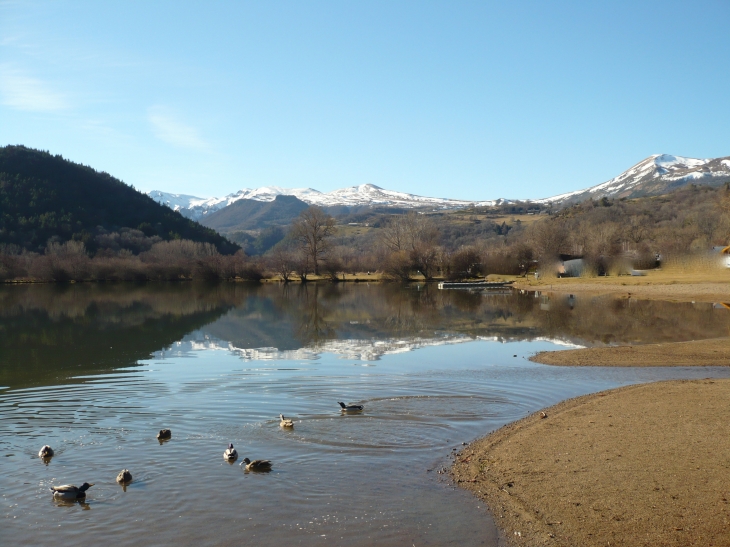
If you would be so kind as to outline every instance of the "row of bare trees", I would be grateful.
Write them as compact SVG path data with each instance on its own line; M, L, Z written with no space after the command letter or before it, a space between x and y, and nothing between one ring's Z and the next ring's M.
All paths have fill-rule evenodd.
M12 248L0 249L0 281L19 280L42 281L129 281L197 279L212 280L238 279L258 281L264 276L260 265L240 252L233 255L221 255L212 244L195 242L187 240L173 240L155 243L150 250L136 255L127 250L122 250L116 253L98 253L91 258L82 242L70 241L63 243L50 243L43 254L19 251Z
M666 197L629 201L586 202L560 212L545 221L533 224L524 232L521 243L530 247L538 261L552 260L560 254L584 257L588 262L597 263L619 257L629 258L638 267L647 267L655 263L657 254L665 258L707 253L715 246L725 246L730 240L730 188L688 187Z
M475 240L472 244L455 248L442 238L439 222L448 222L448 215L433 215L414 212L389 216L379 224L376 238L353 260L351 251L332 244L333 232L328 232L325 241L330 238L330 243L322 247L326 271L363 271L362 266L374 267L386 277L397 280L408 280L419 274L427 279L437 276L452 278L475 277L491 273L504 274L525 273L540 264L546 265L556 261L561 256L583 257L590 273L605 273L621 264L641 269L656 266L658 256L664 259L711 252L712 246L725 245L730 241L730 187L689 186L666 196L633 200L611 200L587 201L547 215L542 215L528 225L515 223L499 235ZM308 253L310 264L314 260L313 247L310 243ZM299 262L301 271L308 267L305 260ZM334 229L334 221L329 226Z

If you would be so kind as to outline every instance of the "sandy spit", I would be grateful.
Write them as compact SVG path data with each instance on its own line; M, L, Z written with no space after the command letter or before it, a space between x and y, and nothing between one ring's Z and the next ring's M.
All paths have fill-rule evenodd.
M663 366L730 366L730 338L671 343L592 348L540 352L530 358L531 361L549 365L572 366L605 366L636 367Z
M704 380L700 381L673 381L631 386L565 401L546 410L546 419L538 413L503 428L468 446L458 455L452 469L453 480L486 502L509 545L541 546L730 546L730 380Z

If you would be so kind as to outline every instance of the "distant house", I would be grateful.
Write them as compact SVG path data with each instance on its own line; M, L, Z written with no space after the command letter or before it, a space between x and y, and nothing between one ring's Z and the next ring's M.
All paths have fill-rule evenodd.
M562 260L558 266L558 275L561 277L580 277L584 272L586 264L583 258L573 258L575 259Z

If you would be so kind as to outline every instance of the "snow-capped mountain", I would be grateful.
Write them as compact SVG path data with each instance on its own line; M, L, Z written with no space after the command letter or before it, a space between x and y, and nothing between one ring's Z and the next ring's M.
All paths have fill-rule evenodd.
M483 201L473 201L426 197L383 189L371 183L339 189L326 193L310 188L298 188L290 189L272 186L253 189L245 189L221 198L201 198L189 195L152 191L147 194L160 203L178 211L186 217L198 220L241 199L271 202L279 195L292 195L309 204L323 207L342 206L384 206L404 208L430 207L437 209L455 209L477 206L492 206L511 201L502 199ZM552 203L556 205L563 205L589 199L633 197L660 195L689 183L719 185L730 182L730 156L711 159L697 159L663 154L650 156L613 179L592 187L541 199L531 200L536 203Z
M480 201L480 202L427 197L384 189L371 184L366 184L340 189L325 193L309 188L299 188L289 189L271 186L254 189L245 189L221 198L200 198L193 196L155 191L148 192L149 196L159 203L178 211L186 217L198 220L205 216L241 199L249 199L259 201L273 201L277 195L292 195L309 204L323 207L340 206L384 206L408 208L431 207L441 209L455 209L473 206L489 206L501 203L503 200Z
M620 198L629 198L664 194L676 188L693 183L697 184L718 185L730 182L730 157L707 159L697 159L664 154L650 156L613 179L590 188L562 194L534 201L538 203L564 204L577 202L592 198L599 199L603 197Z

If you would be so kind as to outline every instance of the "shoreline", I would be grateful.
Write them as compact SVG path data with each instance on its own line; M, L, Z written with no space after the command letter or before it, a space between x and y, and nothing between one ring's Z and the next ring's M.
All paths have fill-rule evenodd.
M608 294L616 297L689 302L730 302L730 270L685 271L668 269L670 270L652 270L641 276L614 276L587 278L583 277L543 279L515 278L514 288L529 291L537 291L591 295Z
M685 367L702 366L730 366L730 338L716 338L703 340L654 344L585 348L540 352L530 357L529 360L538 363L555 366L632 367L652 367L681 366Z
M554 546L593 545L730 545L730 477L728 473L730 446L730 379L670 381L633 385L567 400L545 410L544 420L539 412L507 425L465 447L457 456L450 473L455 483L485 502L508 545Z

